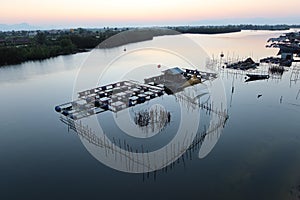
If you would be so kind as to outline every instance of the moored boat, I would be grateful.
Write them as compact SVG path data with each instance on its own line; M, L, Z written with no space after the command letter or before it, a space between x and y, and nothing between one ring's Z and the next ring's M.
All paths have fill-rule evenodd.
M247 82L259 80L269 79L269 75L267 74L246 74L249 78L244 82Z

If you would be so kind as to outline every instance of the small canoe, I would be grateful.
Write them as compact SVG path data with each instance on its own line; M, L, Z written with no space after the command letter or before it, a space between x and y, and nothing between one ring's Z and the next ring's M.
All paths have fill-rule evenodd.
M269 79L269 75L254 74L246 74L249 78L244 82L247 82L259 80Z
M269 77L269 75L254 74L246 74L249 78L256 79L268 79Z

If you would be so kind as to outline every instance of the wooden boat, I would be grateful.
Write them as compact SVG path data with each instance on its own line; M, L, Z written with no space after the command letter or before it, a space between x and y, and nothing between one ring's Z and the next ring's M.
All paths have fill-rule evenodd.
M247 82L259 80L269 79L269 75L257 74L246 74L249 78L244 82Z
M268 79L269 77L269 75L255 74L246 74L249 78L260 79Z

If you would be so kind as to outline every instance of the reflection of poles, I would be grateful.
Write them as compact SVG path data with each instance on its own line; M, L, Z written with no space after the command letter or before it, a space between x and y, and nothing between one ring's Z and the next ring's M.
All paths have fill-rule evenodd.
M147 109L140 111L135 113L134 121L136 125L137 125L146 133L150 132L149 131L153 132L156 131L160 131L164 129L166 125L170 123L171 117L171 113L163 109L158 106L154 106L154 107L150 109L150 111Z
M179 101L185 105L187 109L193 108L191 109L196 110L194 109L199 108L205 110L206 110L206 114L210 114L209 115L212 113L216 114L224 119L226 119L228 118L228 114L226 110L227 109L222 109L222 104L221 106L221 110L218 110L214 109L213 101L212 103L209 103L209 99L202 103L199 102L194 99L193 99L188 96L181 94L177 93L176 96L178 100Z
M299 75L300 69L297 63L293 68L291 73L290 80L290 87L292 86L292 82L294 82L295 85L300 78L299 77Z
M297 100L300 94L300 88L297 94L296 99Z
M226 59L227 64L229 61L229 52L227 50Z
M134 169L141 169L143 176L143 182L145 178L149 179L153 174L154 181L161 168L162 173L175 168L176 163L183 163L183 167L185 167L185 160L192 160L195 151L201 148L201 146L205 138L212 134L217 134L219 135L228 118L226 110L222 110L222 104L221 106L221 110L214 110L213 102L211 105L202 105L201 108L206 109L217 115L219 120L210 125L208 129L204 128L204 131L195 133L195 137L193 137L194 134L186 130L186 133L182 141L178 141L178 144L167 145L165 148L166 153L161 160L156 163L151 163L149 155L150 152L141 145L141 150L136 149L124 140L118 138L112 137L112 141L105 133L102 137L97 136L93 130L87 126L83 125L80 121L75 121L68 118L61 117L60 120L81 137L90 143L104 150L106 157L110 157L115 160L119 159L126 165L124 165L127 171L134 171ZM155 153L154 155L154 162L156 162Z
M232 106L232 102L234 90L234 76L233 74L232 88L231 93L230 106L231 107Z
M221 69L222 65L222 59L224 56L223 52L221 52L220 57L220 66L219 66Z
M79 135L85 139L90 143L101 148L105 148L107 154L112 154L119 153L123 154L123 158L129 157L132 158L131 163L136 158L132 155L134 152L139 153L137 152L145 153L149 153L147 149L145 152L143 144L141 146L141 150L135 149L131 146L124 140L122 141L113 137L110 145L109 143L110 139L104 134L104 138L99 138L93 131L92 129L87 126L84 126L80 120L78 124L78 122L64 117L60 117L60 120L67 125L71 129L73 130ZM173 162L173 158L176 157L184 152L188 149L192 149L197 144L202 141L206 135L216 132L219 129L224 126L228 117L224 115L226 114L226 110L222 111L213 111L218 117L218 122L214 124L208 129L204 128L203 132L199 132L195 138L193 138L191 133L191 138L187 138L189 134L186 132L185 136L182 142L182 146L178 143L177 149L175 143L171 148L171 153L170 154L166 146L166 160L169 164ZM127 150L127 154L125 154L119 150L117 150L116 145L123 149ZM143 157L143 163L146 161L150 162L148 156L145 160ZM167 157L171 154L171 158ZM145 167L150 168L146 164ZM118 145L116 144L118 140ZM116 156L113 157L116 159ZM122 157L119 158L122 159Z
M110 139L104 134L103 138L99 138L88 126L84 126L81 122L80 120L78 124L78 122L73 120L66 117L60 117L60 120L64 123L69 126L69 128L73 130L80 136L90 143L100 148L104 148L106 156L112 155L112 153L118 153L120 156L122 161L122 156L126 164L126 166L128 170L130 166L133 167L133 164L140 165L151 171L156 169L153 169L149 162L148 163L140 160L139 158L137 161L133 155L133 151L132 147L127 144L125 140L124 139L124 144L123 148L120 142L120 146L119 146L121 149L114 148L113 145L114 144L110 145L109 144Z

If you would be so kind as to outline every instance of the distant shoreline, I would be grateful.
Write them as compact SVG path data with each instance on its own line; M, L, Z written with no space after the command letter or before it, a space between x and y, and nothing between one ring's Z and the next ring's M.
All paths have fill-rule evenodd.
M289 30L292 28L300 28L300 25L228 25L226 26L186 26L157 28L147 28L133 29L125 28L119 29L115 28L97 29L80 29L61 30L39 31L0 32L0 67L19 64L29 61L38 61L63 55L69 55L82 52L87 52L95 48L111 48L133 43L151 40L155 37L167 35L190 34L222 34L238 32L245 30L265 30L272 31ZM115 36L119 33L123 34L120 36Z

